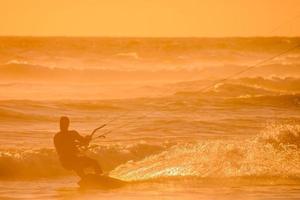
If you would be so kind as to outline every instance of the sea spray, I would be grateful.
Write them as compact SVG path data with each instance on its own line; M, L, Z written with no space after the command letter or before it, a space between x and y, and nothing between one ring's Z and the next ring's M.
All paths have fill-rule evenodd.
M129 181L135 181L164 178L167 177L187 177L210 178L259 177L267 177L271 178L275 177L286 178L300 178L300 144L294 141L299 141L300 137L300 125L279 125L270 127L260 134L251 139L241 140L222 140L204 141L191 144L178 144L159 154L146 157L144 160L136 162L130 162L120 166L111 172L111 175Z

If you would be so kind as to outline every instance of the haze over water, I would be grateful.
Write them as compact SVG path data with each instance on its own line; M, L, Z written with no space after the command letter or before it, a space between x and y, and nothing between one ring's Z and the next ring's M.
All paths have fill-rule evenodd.
M224 82L218 84L212 84L265 59L299 44L300 39L280 37L268 38L78 38L56 37L0 37L0 145L0 197L15 199L154 199L297 199L300 195L300 108L300 50L298 49ZM89 134L94 128L111 120L116 119L97 134L109 132L106 138L92 141L91 149L85 153L99 161L104 170L114 177L131 182L127 187L105 191L78 191L77 179L73 173L65 170L60 166L53 144L52 138L58 130L58 120L63 114L71 117L71 129L76 129L82 134ZM207 91L202 88L212 85Z

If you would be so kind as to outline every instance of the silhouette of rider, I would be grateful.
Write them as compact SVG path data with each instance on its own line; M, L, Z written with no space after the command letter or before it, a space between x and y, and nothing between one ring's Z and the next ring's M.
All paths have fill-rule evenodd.
M72 170L76 172L78 176L82 177L86 176L84 170L87 168L93 168L96 174L102 174L102 170L100 166L97 161L86 156L80 154L79 146L84 146L88 145L91 140L91 136L82 137L77 131L68 129L70 121L68 117L64 116L60 118L60 131L54 137L54 144L59 157L59 159L63 167L68 170Z

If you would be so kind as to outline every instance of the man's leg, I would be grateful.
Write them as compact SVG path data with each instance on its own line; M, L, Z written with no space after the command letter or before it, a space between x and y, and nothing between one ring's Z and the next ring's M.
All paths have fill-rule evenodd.
M96 174L102 174L103 172L103 171L98 162L96 161L98 160L91 159L91 164Z
M81 168L75 168L74 170L79 177L82 178L85 176L84 170Z
M63 161L62 164L63 167L68 170L72 170L81 178L83 178L85 175L84 170L84 166L83 166L77 163L80 163L80 161L79 157L73 157Z
M89 158L90 157L81 157L80 162L82 162L82 165L83 163L85 167L92 167L94 170L96 174L102 174L103 172L98 162L97 161L97 160Z

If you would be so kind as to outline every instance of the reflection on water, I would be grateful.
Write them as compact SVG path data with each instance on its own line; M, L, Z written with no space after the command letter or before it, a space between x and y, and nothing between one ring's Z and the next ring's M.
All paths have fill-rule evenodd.
M189 180L183 181L162 181L134 183L122 188L110 190L82 190L74 183L78 180L75 178L64 178L55 180L51 179L49 180L27 181L10 181L0 182L1 191L0 198L7 199L50 199L92 199L106 199L110 200L126 199L135 200L144 199L148 200L159 199L172 200L170 199L183 200L189 200L198 199L202 200L213 199L227 200L236 199L243 199L247 200L256 199L298 199L300 192L300 188L299 184L284 185L273 183L274 184L261 185L251 184L251 182L241 184L236 182L234 183L220 180L220 183L211 183L207 184L206 181L193 181Z

